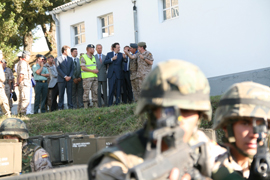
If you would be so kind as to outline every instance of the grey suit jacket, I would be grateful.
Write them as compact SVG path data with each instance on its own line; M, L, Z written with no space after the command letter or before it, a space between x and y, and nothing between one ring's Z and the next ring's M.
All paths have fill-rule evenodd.
M106 66L107 67L104 63L105 59L106 59L106 55L102 54L102 64L99 59L99 55L97 53L95 56L97 67L99 72L98 73L98 81L107 81L107 75L106 70L107 70Z
M58 73L56 68L54 64L52 67L51 65L48 69L50 76L50 82L48 86L48 88L54 88L57 83L57 81Z
M77 63L77 67L76 70L74 66L73 80L75 78L81 78L81 74L80 59L78 58L75 59ZM74 60L73 62L73 67L74 65Z
M64 76L68 76L72 78L73 76L73 70L74 72L73 63L73 59L71 57L67 56L67 62L66 64L62 57L63 56L60 56L55 59L55 63L58 73L58 82L65 82Z

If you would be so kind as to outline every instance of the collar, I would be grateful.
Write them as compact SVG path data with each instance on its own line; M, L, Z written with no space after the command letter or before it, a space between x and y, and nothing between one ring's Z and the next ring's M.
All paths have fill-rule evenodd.
M67 58L67 56L62 54L62 58L65 59Z

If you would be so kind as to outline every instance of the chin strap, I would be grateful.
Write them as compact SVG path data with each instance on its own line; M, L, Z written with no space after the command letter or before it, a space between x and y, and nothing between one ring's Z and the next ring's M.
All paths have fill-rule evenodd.
M237 147L236 142L236 141L233 130L233 125L232 123L228 125L227 128L228 134L228 138L226 140L231 144L232 144L235 149L242 155L246 157L248 157L252 159L253 159L253 155L249 155L243 151L239 148Z

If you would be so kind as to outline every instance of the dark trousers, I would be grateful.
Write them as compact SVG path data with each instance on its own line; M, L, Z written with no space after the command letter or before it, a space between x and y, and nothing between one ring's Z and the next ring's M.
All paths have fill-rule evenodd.
M127 100L131 103L133 99L132 87L131 85L130 76L130 72L128 71L123 71L124 78L123 81L123 99L122 99L125 104L127 103Z
M84 107L83 100L83 80L81 81L76 84L73 81L72 90L72 100L73 108L77 109L78 108L82 108Z
M62 82L58 82L59 94L59 98L58 109L60 110L64 109L64 98L65 88L67 92L68 107L69 109L73 109L72 98L72 85L73 83L72 78L71 80L67 82L68 81Z
M107 81L98 81L98 107L102 107L101 94L101 85L102 87L104 101L104 105L107 106L108 106L107 93Z
M37 114L38 112L39 106L41 103L40 110L41 108L41 113L45 113L46 112L45 105L47 98L48 86L47 82L41 83L43 82L37 82L35 88L35 95L34 110L34 114Z
M117 79L116 75L114 72L112 76L109 80L109 105L110 107L113 103L114 91L116 88L116 100L115 104L118 105L120 101L121 85L121 81L122 81L121 79Z
M57 105L58 107L57 101L57 97L59 94L58 83L52 88L50 88L52 92L51 93L51 111L53 111L57 110Z

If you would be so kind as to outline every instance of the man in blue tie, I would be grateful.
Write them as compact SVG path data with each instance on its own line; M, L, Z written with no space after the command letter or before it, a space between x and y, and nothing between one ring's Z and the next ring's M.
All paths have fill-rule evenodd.
M123 62L123 103L125 103L126 105L127 102L132 103L133 97L132 88L130 78L130 60L128 57L126 58L127 62ZM124 49L124 51L128 51L129 53L130 49L129 51L129 46L125 46Z
M113 99L114 91L116 88L116 100L115 104L118 105L120 101L121 86L121 82L123 78L123 74L122 63L125 62L126 62L126 56L119 52L120 51L120 47L119 43L115 43L112 45L113 51L108 53L107 52L106 60L105 58L104 65L109 64L108 72L107 77L109 80L109 101L108 105L111 106L113 103Z
M67 92L68 108L71 109L73 108L72 99L72 90L73 80L72 80L74 69L73 64L73 60L70 56L70 47L68 46L63 46L62 49L62 56L57 57L55 60L56 67L58 72L58 80L57 78L58 83L59 93L59 98L58 109L60 110L64 109L64 98L65 88Z

